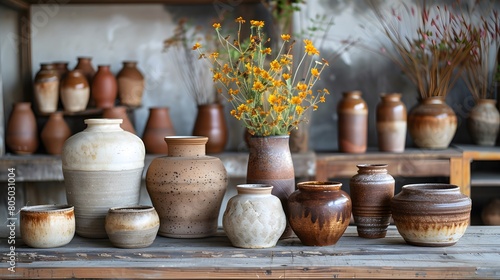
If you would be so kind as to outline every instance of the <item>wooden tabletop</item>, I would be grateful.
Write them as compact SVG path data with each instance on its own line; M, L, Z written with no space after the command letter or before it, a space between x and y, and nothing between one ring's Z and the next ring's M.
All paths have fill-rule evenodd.
M64 247L51 249L35 249L20 245L16 248L17 258L15 273L8 272L6 250L2 252L2 261L0 265L0 279L68 278L170 279L269 279L370 278L394 279L399 278L466 279L500 279L500 226L471 226L456 245L448 247L417 247L406 244L394 226L390 227L387 237L382 239L365 239L357 237L356 228L351 225L336 245L323 247L315 247L303 246L297 238L281 240L276 247L267 249L241 249L232 247L226 236L221 232L218 236L201 239L176 239L157 237L152 247L140 249L121 249L113 247L107 239L87 239L76 236L71 243ZM6 240L2 240L2 248L7 248Z

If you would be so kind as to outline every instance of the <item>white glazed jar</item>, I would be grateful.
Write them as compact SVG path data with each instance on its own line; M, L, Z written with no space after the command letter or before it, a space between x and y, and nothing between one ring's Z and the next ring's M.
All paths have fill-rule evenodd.
M62 155L62 167L66 190L67 202L75 207L76 233L81 236L92 238L103 238L107 237L104 225L104 220L109 208L120 206L130 206L139 204L140 189L145 157L145 148L141 139L132 133L125 131L120 127L122 119L86 119L87 128L67 139L64 145Z
M274 247L285 229L286 225L286 216L279 198L271 194L273 186L264 184L242 184L237 186L237 190L238 194L230 199L227 204L227 207L223 215L223 227L233 246L243 248L265 248Z

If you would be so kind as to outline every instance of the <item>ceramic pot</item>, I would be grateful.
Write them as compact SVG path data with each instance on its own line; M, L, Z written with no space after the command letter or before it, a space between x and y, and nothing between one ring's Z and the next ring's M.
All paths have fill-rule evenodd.
M219 211L226 189L228 181L226 170L220 159L205 154L205 148L208 138L196 136L166 136L165 140L168 146L168 155L156 158L151 162L146 175L146 187L152 202L160 217L160 227L159 234L166 237L183 238L200 238L214 235L217 231Z
M249 154L246 183L251 184L265 184L273 186L272 194L279 198L288 217L288 198L295 190L295 176L293 163L291 153L289 147L289 136L267 136L263 137L257 136L251 136L249 139ZM288 223L287 226L281 238L286 238L291 236L293 232Z
M25 155L33 154L37 149L39 144L38 139L38 134L36 118L29 102L14 103L7 125L6 136L6 145L14 154Z
M390 223L391 213L390 204L391 200L394 195L395 185L395 181L393 177L387 173L387 164L361 164L356 166L358 167L358 174L354 175L350 180L350 195L352 202L352 212L357 228L358 236L366 238L382 238L386 236L387 228Z
M500 199L496 198L498 199L494 199L485 206L481 212L481 216L482 220L485 225L494 225L499 226L500 224Z
M140 189L145 156L144 145L140 138L133 134L125 131L120 126L122 119L86 119L87 128L69 138L63 146L62 161L62 167L68 203L75 206L76 224L76 233L81 236L92 238L106 238L106 234L104 226L105 217L109 209L118 205L127 206L137 205L139 201Z
M64 78L66 73L69 72L68 65L69 63L65 61L56 61L58 62L53 62L54 67L58 74L58 76L60 80Z
M391 208L392 216L398 231L408 244L420 246L449 246L453 245L462 237L466 230L469 223L471 208L471 202L470 198L462 194L458 186L447 184L431 184L413 184L403 186L401 192L394 196L391 201Z
M362 99L362 95L361 91L351 91L343 93L343 97L340 101L337 108L338 112L338 143L340 152L351 153L364 153L367 148L368 120L368 108L366 102Z
M53 64L41 64L41 69L37 73L34 80L34 96L36 101L37 107L39 112L44 113L51 113L56 111L58 106L59 98L59 78L58 73Z
M168 154L168 147L165 143L164 136L175 136L176 133L171 120L168 107L154 107L149 109L149 115L144 131L142 139L143 139L146 148L147 154Z
M71 136L71 131L68 125L64 119L62 112L53 112L50 116L47 122L41 132L41 140L47 152L48 153L54 155L60 155L65 141Z
M75 70L80 70L82 74L86 77L87 81L88 84L91 85L93 80L93 78L96 72L94 67L92 64L92 58L90 57L78 57L77 60L77 64L74 69Z
M278 241L285 229L286 225L286 216L280 200L271 193L273 187L269 185L259 184L241 184L236 187L238 194L228 200L226 209L223 215L223 228L233 246L243 248L267 248L276 246Z
M469 131L474 143L481 146L494 146L496 142L500 127L500 114L496 106L496 100L492 99L478 99L475 105L470 112L468 120L467 119L468 131Z
M120 119L124 120L123 121L121 125L122 129L131 133L136 134L135 128L134 127L128 116L127 109L127 107L123 106L117 106L115 107L111 107L103 109L103 118Z
M352 206L350 198L348 194L341 190L342 183L334 182L308 181L306 182L301 182L297 184L298 190L291 194L288 201L289 213L289 221L293 230L302 243L307 246L326 246L336 244L347 228L350 222Z
M105 219L105 229L110 241L114 246L122 248L142 248L150 246L156 238L160 223L158 214L154 208L155 207L138 205L139 206L115 207L109 209Z
M389 152L403 152L405 148L407 129L407 112L406 107L401 100L401 94L397 93L392 93L390 94L385 94L381 96L381 100L377 106L376 111L376 125L378 140L378 146L380 151Z
M410 135L417 147L427 149L447 149L455 134L457 127L457 118L452 108L447 105L442 97L431 97L422 100L415 107L411 109L408 115L408 127Z
M73 239L75 232L75 222L74 207L69 205L38 205L34 206L26 206L20 209L20 230L22 239L26 245L35 248L47 248L60 247L66 245Z
M195 136L207 136L209 140L207 144L206 150L208 154L217 153L223 152L227 141L228 135L226 123L224 115L223 106L220 104L206 104L204 105L199 105L197 115L194 126L192 134Z
M124 61L122 68L117 75L118 90L118 94L120 99L121 104L134 107L137 107L141 105L144 88L144 77L141 72L137 68L137 61Z
M118 87L116 78L110 70L110 65L98 65L98 69L93 79L91 86L91 93L96 107L101 108L106 108L113 107L117 98L118 92Z
M86 78L80 70L74 70L67 73L61 82L61 99L64 110L68 112L77 112L84 111L87 107L90 97L90 88Z

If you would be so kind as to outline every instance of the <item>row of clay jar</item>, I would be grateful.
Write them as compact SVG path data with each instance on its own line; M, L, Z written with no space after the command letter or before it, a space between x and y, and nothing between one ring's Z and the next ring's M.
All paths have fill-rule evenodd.
M99 65L96 72L91 62L91 57L78 57L78 62L74 69L70 71L67 66L68 62L42 63L40 70L36 73L34 81L34 95L36 102L38 111L45 114L54 112L58 110L59 98L61 101L64 111L73 113L83 111L86 109L89 103L98 108L106 108L114 106L118 97L121 104L133 107L141 106L144 87L144 77L138 69L136 61L124 61L122 69L118 73L116 77L110 70L110 65Z

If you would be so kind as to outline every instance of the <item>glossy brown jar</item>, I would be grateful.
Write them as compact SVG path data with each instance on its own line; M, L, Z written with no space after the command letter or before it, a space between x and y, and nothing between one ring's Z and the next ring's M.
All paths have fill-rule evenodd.
M165 144L164 138L167 136L175 136L176 134L170 117L169 108L167 107L154 107L149 109L149 115L142 138L148 154L168 154L168 145Z
M118 93L121 104L133 107L137 107L141 105L145 82L143 74L137 69L137 61L124 61L122 68L117 75Z
M401 100L401 94L397 93L393 93L389 94L383 94L379 103L376 109L376 125L378 140L378 146L380 151L391 152L402 152L405 150L405 146L407 130L407 112L405 104Z
M44 113L51 113L56 111L58 106L59 98L59 77L58 73L53 64L47 64L43 63L45 64L41 64L41 69L37 73L35 77L34 84L34 96L36 101L37 107L39 112Z
M69 73L68 65L69 63L65 61L56 61L58 62L53 62L53 64L57 72L60 79L64 78L64 76L68 71Z
M339 151L347 153L364 153L367 148L368 120L368 108L366 102L362 99L362 95L361 91L351 91L343 93L343 97L338 104L338 141Z
M37 149L39 144L36 118L29 102L14 103L7 125L6 134L6 146L14 153L22 155L33 154Z
M60 155L65 141L71 136L71 131L68 125L64 119L62 112L53 112L50 116L47 122L41 132L41 140L47 152L48 153L54 155Z
M91 85L91 91L92 97L96 107L101 108L107 108L115 106L115 102L117 98L118 90L117 80L111 71L109 65L99 65Z
M207 136L209 139L207 145L207 154L215 153L219 153L224 151L225 146L227 142L228 135L225 117L224 116L223 106L220 104L207 104L198 106L198 111L193 130L193 136Z
M96 72L94 67L92 64L92 58L90 57L78 57L77 60L77 64L74 69L80 70L82 73L87 79L88 84L91 85L93 80L93 78Z
M61 82L61 99L63 107L66 112L77 112L84 111L87 107L90 97L90 88L86 78L83 73L79 70L68 71L64 77Z
M334 182L309 181L297 183L298 190L291 194L288 200L289 218L290 225L297 236L304 245L311 246L324 246L336 244L347 228L350 222L352 205L351 200L348 194L341 190L342 183Z

